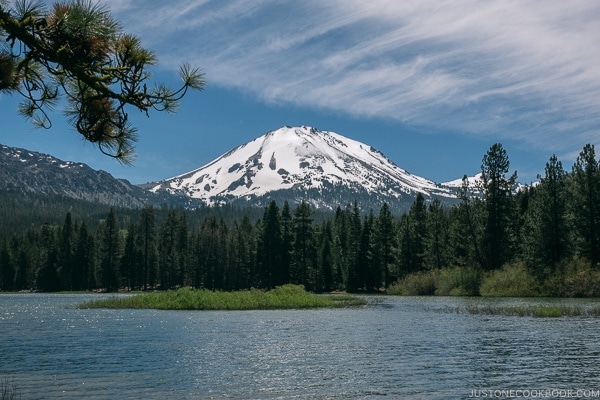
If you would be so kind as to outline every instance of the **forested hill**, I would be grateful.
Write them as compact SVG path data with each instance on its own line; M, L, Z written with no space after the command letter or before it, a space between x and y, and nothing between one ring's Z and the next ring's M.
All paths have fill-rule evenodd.
M20 191L2 190L0 194L0 242L25 233L29 230L35 230L45 224L57 226L63 223L66 214L70 212L79 219L96 228L99 220L105 217L111 206L103 204L74 199L66 196L37 194Z
M119 215L119 224L125 229L127 222L137 220L143 208L117 207L97 202L76 199L62 195L43 194L17 191L0 191L0 242L7 240L38 229L45 225L56 228L63 224L66 214L70 213L73 219L86 224L88 228L95 230L105 219L111 208ZM164 203L157 206L146 206L155 210L157 221L162 222L170 210L178 210L190 226L200 226L205 218L209 215L229 223L241 215L247 215L253 220L258 220L262 215L262 209L234 207L227 205L215 207L209 207L203 206L191 209Z

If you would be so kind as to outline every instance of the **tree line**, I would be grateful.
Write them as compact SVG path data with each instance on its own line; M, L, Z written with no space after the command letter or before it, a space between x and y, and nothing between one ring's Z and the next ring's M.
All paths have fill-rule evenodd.
M94 230L68 212L61 224L45 224L4 240L0 247L0 289L16 291L34 289L45 291L72 290L167 289L186 286L216 290L237 290L251 288L271 288L288 283L301 284L311 291L379 291L408 276L425 272L450 269L488 273L519 262L538 283L564 276L564 269L575 259L595 270L600 260L600 167L592 144L584 147L569 174L555 155L550 158L538 184L516 190L516 173L511 174L508 156L501 144L494 144L483 157L479 184L471 185L465 176L459 195L461 202L449 207L418 194L410 209L401 215L393 215L386 203L378 210L360 210L356 204L347 206L326 217L315 218L315 211L305 202L292 208L286 201L280 206L273 200L257 219L242 211L228 219L208 214L201 220L190 223L190 211L170 208L158 219L159 209L146 207L125 218L112 208Z

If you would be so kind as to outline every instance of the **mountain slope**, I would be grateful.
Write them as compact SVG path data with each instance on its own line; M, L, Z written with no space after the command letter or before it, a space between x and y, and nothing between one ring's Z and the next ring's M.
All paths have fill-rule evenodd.
M105 171L97 171L82 163L66 162L51 156L27 150L0 145L0 190L8 191L29 192L51 195L58 195L116 206L131 207L140 207L148 203L154 196L125 180L117 179Z
M454 200L453 190L436 184L429 180L410 174L393 163L380 152L365 144L332 132L321 131L310 127L285 127L270 132L232 150L199 169L159 182L144 186L155 193L169 193L200 200L206 204L237 203L264 205L271 200L307 201L316 207L334 209L339 205L343 206L356 200L362 208L378 208L386 201L393 209L404 209L412 203L418 192L429 198L440 198L450 202Z

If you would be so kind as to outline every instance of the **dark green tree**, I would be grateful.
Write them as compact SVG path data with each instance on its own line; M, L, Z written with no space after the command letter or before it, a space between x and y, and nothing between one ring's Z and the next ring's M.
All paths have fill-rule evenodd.
M336 289L342 290L346 288L348 277L347 275L349 270L350 252L349 227L349 214L347 210L342 210L341 207L337 207L333 221L333 251L334 263L336 266L335 278L336 276Z
M138 229L138 237L140 242L138 245L142 254L142 260L141 260L143 272L142 278L144 290L155 285L156 277L156 272L158 261L158 235L155 210L153 207L149 206L143 208L141 211Z
M122 240L114 209L111 208L105 220L101 225L99 229L99 261L97 275L97 284L102 288L109 292L116 291L119 289L119 262L121 257L122 245Z
M36 272L35 285L38 290L45 292L54 292L60 290L60 281L57 270L58 268L58 253L56 243L56 229L45 223L41 228L36 246L39 246L39 267Z
M510 166L508 155L500 143L491 146L482 161L481 172L481 181L486 211L486 221L483 239L483 253L485 257L485 266L489 269L498 269L510 259L513 241L515 236L511 229L513 225L512 221L515 216L514 212L513 189L515 185L517 176L516 172L507 178Z
M70 212L68 212L59 233L58 264L58 273L62 289L71 291L75 289L74 284L74 277L76 266L74 262L74 258L76 235L74 224L72 220L72 216Z
M15 269L14 265L9 249L8 242L7 244L6 240L0 249L0 291L8 291L13 290L13 287L15 275Z
M247 215L244 215L241 222L238 224L237 220L234 220L231 231L231 239L232 243L230 252L231 256L231 261L230 263L231 269L230 273L233 289L245 289L250 288L254 281L255 271L255 251L254 229Z
M369 215L365 216L362 225L357 262L357 283L358 289L362 289L368 291L377 291L381 285L381 276L378 269L373 267L373 241L374 219L374 215L371 209Z
M470 266L477 266L484 269L485 261L481 249L481 244L485 222L484 213L485 215L484 203L479 196L473 193L474 187L471 187L468 177L465 175L462 180L462 185L459 191L460 204L452 208L450 214L450 218L449 239L452 250L451 260L452 264L463 267Z
M440 269L450 265L449 256L449 221L443 206L439 200L437 198L430 204L427 215L427 227L426 231L427 235L425 241L425 257L424 261L427 269Z
M96 242L94 236L88 232L87 226L84 221L80 226L78 231L74 259L75 270L74 271L73 286L75 290L90 290L96 287L95 280L95 256Z
M384 203L380 210L379 214L376 220L373 238L374 252L373 267L378 275L382 276L382 283L384 287L388 285L397 278L397 272L395 267L396 263L396 255L398 244L394 218L388 205Z
M427 234L427 209L425 203L425 199L422 193L419 192L408 213L402 216L400 222L400 255L399 259L400 275L404 275L416 272L425 268L425 250Z
M201 253L202 245L202 238L199 229L193 229L188 235L188 266L187 270L188 272L187 281L189 285L196 288L200 288L203 286L205 275L204 266L205 268L204 258Z
M289 274L289 270L284 270L289 267L283 265L283 253L284 253L280 213L275 201L271 201L265 209L262 221L262 229L259 241L259 257L258 261L259 267L259 279L262 287L269 289L284 283L286 278Z
M544 278L556 272L559 263L568 256L569 242L569 229L567 219L567 176L560 162L554 154L546 164L544 177L539 176L540 183L532 192L532 198L527 210L524 231L525 238L523 243L528 247L524 249L528 263L539 278Z
M282 267L280 278L278 284L290 282L290 274L291 252L293 240L293 229L292 216L287 199L283 205L281 213L281 228L282 244L281 255L282 259L281 263Z
M575 216L575 223L577 232L580 239L578 244L580 254L588 259L594 267L600 260L600 165L596 158L594 145L586 144L573 166L573 212Z
M60 281L57 270L58 260L58 252L55 246L49 248L41 265L37 272L36 281L37 289L43 292L55 292L60 290Z
M316 282L320 279L318 275L317 262L317 250L314 232L312 212L307 202L301 202L294 211L293 218L293 241L291 254L290 277L291 283L302 284L309 290L314 290Z
M343 251L347 251L346 266L346 290L350 292L355 292L360 289L362 283L360 275L359 260L362 226L359 207L356 200L352 208L348 207L345 209L347 222L345 228L347 229L346 236L346 247Z
M222 219L219 221L213 215L206 218L201 228L197 238L196 248L194 250L197 254L197 279L202 286L212 290L220 290L225 289L226 282L225 280L228 261L227 247L224 242L228 236L226 227Z
M55 3L50 9L46 9L43 3L35 0L18 0L11 8L6 1L0 1L0 37L9 44L0 52L0 92L19 94L24 99L19 108L20 113L29 118L38 126L48 128L52 125L47 111L52 109L63 95L67 103L66 113L72 125L86 140L96 144L102 152L125 162L131 162L133 144L136 139L136 129L131 126L128 115L128 108L136 109L148 115L149 110L174 111L188 89L204 89L204 76L199 70L184 66L179 71L184 84L178 89L171 89L163 84L152 85L150 68L156 63L156 57L152 52L142 47L138 38L124 32L107 9L90 0L73 0Z
M187 252L187 226L184 217L175 210L171 208L168 212L167 218L160 228L159 253L159 281L162 289L168 289L175 286L179 286L183 285L183 279L185 271L185 264Z
M399 247L397 265L397 271L395 275L401 278L409 274L415 270L414 264L414 252L412 248L413 243L411 225L408 212L401 215L398 225Z
M409 217L412 241L412 267L414 271L419 271L425 269L426 244L428 235L427 214L427 209L424 196L422 193L418 193L416 198L409 212Z
M30 260L25 250L19 247L16 263L16 267L14 285L14 290L20 291L29 289L34 286L30 283L28 278L29 272L32 268Z
M321 279L317 283L316 292L326 292L334 290L336 288L335 283L335 277L334 277L336 270L335 259L333 251L334 246L333 241L333 230L331 221L326 221L321 228L319 249L318 252L318 267L320 271L319 275Z
M129 291L141 287L142 274L141 273L141 263L142 257L141 252L137 246L138 241L137 236L137 228L135 224L131 223L128 227L123 250L123 254L120 261L120 271L121 279L126 285Z

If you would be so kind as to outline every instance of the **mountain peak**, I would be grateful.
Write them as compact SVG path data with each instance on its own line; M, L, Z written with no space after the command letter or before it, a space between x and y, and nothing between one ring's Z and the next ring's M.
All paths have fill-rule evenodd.
M343 206L361 197L371 199L365 203L400 202L410 204L418 192L431 196L440 196L452 197L450 192L430 181L410 174L393 163L380 152L365 144L332 132L322 131L310 126L289 127L284 126L233 149L203 167L152 185L151 191L183 195L211 204L244 202L244 204L264 205L273 199L285 199L293 202L306 201L317 207L334 209L339 205Z

